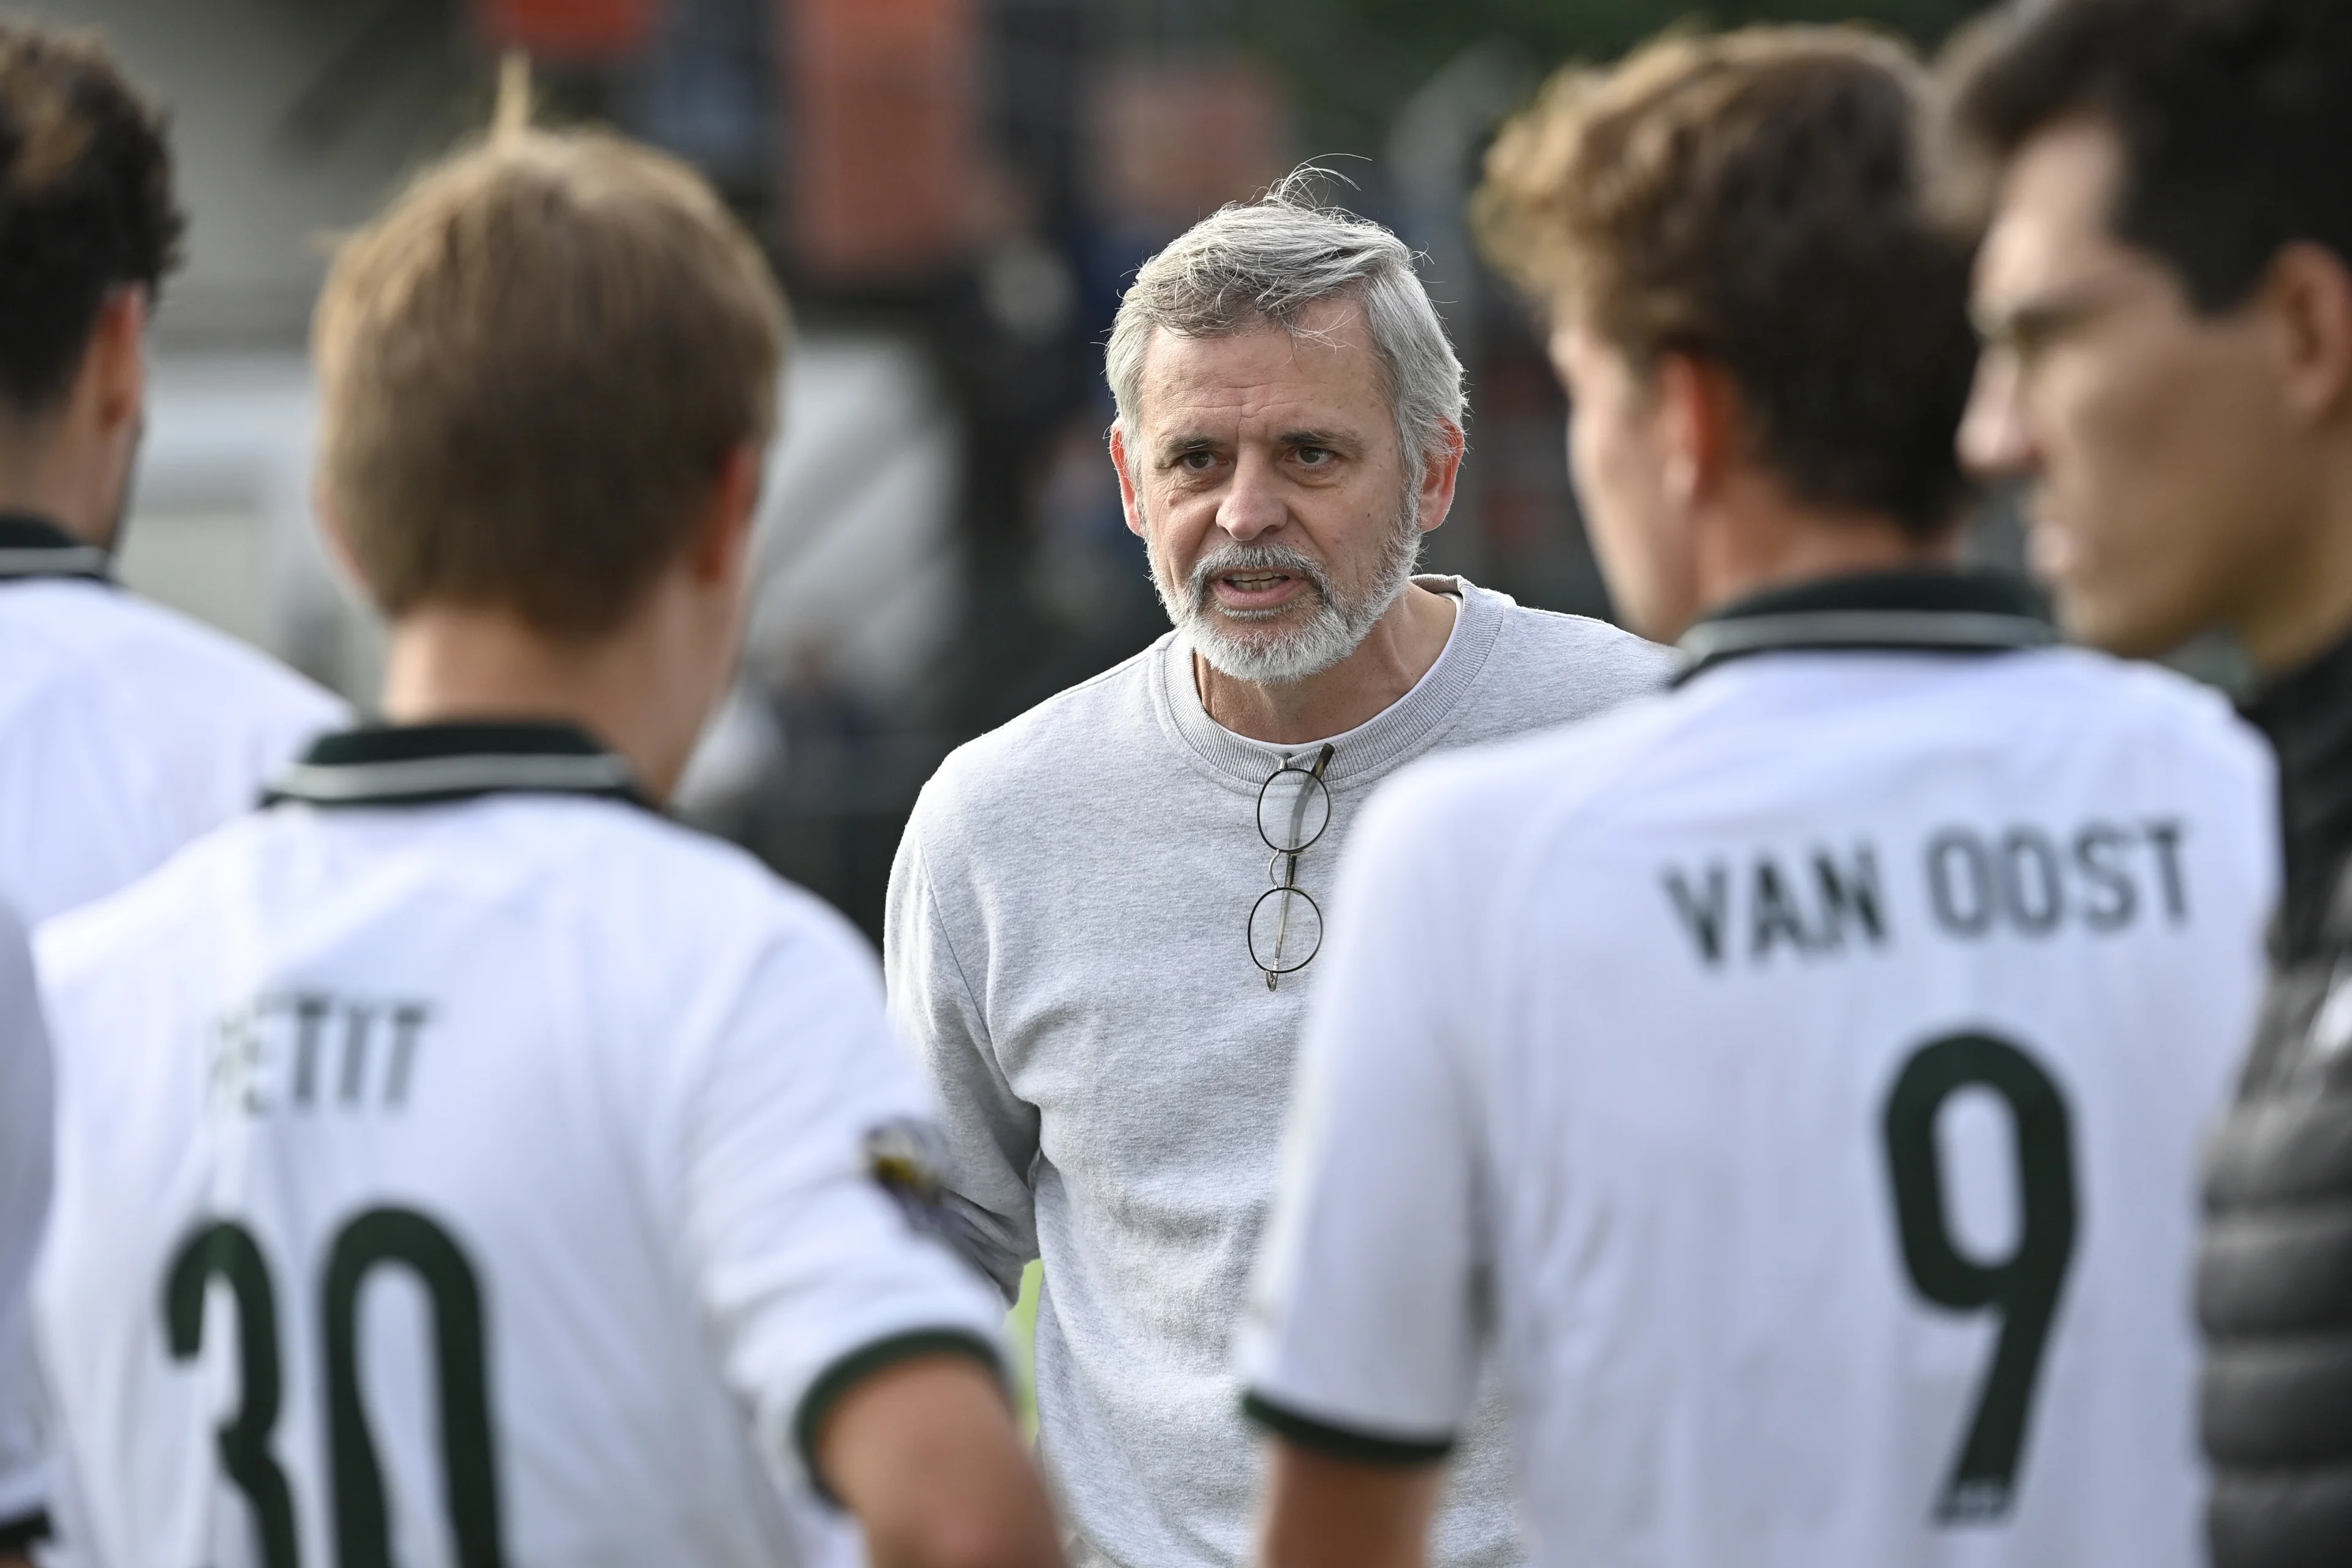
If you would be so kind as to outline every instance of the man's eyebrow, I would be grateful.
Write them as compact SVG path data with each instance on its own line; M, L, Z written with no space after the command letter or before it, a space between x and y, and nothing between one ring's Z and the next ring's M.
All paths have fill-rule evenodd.
M1971 305L1968 314L1979 340L1987 344L2011 344L2063 331L2117 302L2121 292L2115 280L2092 279L2007 300Z
M1293 447L1319 447L1351 453L1360 444L1355 438L1337 431L1305 429L1293 429L1282 432L1276 438L1277 445Z
M2004 336L2023 328L2030 329L2071 314L2075 302L2063 292L2052 293L1982 304L1971 304L1968 312L1979 335L1989 340Z
M1181 435L1168 437L1160 444L1159 456L1161 461L1171 461L1194 452L1214 452L1218 445L1213 439L1204 435Z

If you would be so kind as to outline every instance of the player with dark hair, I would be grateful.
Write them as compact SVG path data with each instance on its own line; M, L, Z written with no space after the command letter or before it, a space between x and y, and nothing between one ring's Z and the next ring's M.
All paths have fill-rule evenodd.
M217 635L115 590L106 580L143 412L142 331L163 278L177 261L181 233L162 122L92 41L0 23L0 1563L18 1563L47 1529L50 1491L26 1291L49 1190L49 1100L43 1033L18 918L34 921L121 886L215 823L254 804L263 778L341 711L331 698Z
M1494 146L1479 208L1492 252L1551 309L1554 357L1572 395L1571 467L1612 590L1637 630L1680 640L1687 663L1673 694L1535 739L1418 766L1371 803L1340 874L1328 971L1307 1029L1300 1107L1243 1352L1249 1407L1275 1438L1263 1560L1282 1568L1412 1565L1486 1346L1501 1354L1536 1562L1668 1567L2195 1563L2192 1333L2164 1281L2185 1275L2194 1243L2194 1150L2258 987L2272 770L2217 697L2171 675L2059 647L2015 584L1958 568L1966 492L1952 446L1971 372L1965 249L1926 210L1917 66L1898 46L1851 29L1758 29L1659 41L1610 70L1570 70Z
M785 310L764 258L705 182L672 159L608 138L509 130L428 173L338 255L317 314L323 516L390 625L385 725L323 737L280 782L274 805L208 837L131 889L47 923L36 944L57 1054L58 1184L35 1300L47 1380L60 1416L61 1530L87 1564L342 1563L835 1564L856 1521L873 1562L893 1568L1059 1568L1053 1520L1003 1388L993 1292L940 1242L929 1104L889 1037L877 965L846 922L740 853L657 815L734 664L745 612L752 517L786 344Z
M163 119L122 78L95 39L12 27L0 46L0 99L8 111L0 137L6 174L0 192L0 401L20 423L56 413L68 402L95 333L144 322L165 277L180 262L184 220L175 203ZM109 477L119 492L125 463Z
M2158 654L2210 627L2233 633L2260 678L2245 712L2273 742L2281 763L2286 875L2272 984L2234 1107L2210 1146L2195 1305L2207 1336L2201 1435L2217 1470L2208 1521L2221 1568L2291 1568L2352 1562L2352 9L2335 0L2054 0L2009 13L1955 48L1956 192L1990 217L1975 292L1986 357L1962 447L1983 470L2027 479L2032 556L2071 630L2090 643L2128 654Z
M182 231L163 121L92 39L0 24L0 892L34 922L125 885L199 834L253 805L263 784L313 735L341 721L341 705L312 685L223 635L118 590L109 579L145 413L144 331L164 277L178 262Z

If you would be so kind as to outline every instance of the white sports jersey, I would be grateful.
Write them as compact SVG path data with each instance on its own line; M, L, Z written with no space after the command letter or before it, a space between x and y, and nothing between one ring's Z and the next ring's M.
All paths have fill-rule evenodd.
M317 735L349 721L339 700L260 654L184 616L118 590L105 581L106 555L33 519L0 514L0 893L32 924L131 883L192 839L255 805L263 789Z
M1402 1460L1440 1455L1469 1404L1481 1339L1496 1337L1510 1387L1525 1501L1541 1563L1676 1568L1934 1564L2178 1567L2201 1563L2190 1291L2198 1146L2252 1022L2276 857L2269 756L2217 697L2165 673L2058 647L1998 584L1937 573L1850 578L1753 600L1693 633L1700 672L1671 696L1530 742L1424 765L1372 805L1341 877L1333 950L1306 1045L1300 1121L1243 1351L1253 1413L1298 1443Z
M34 1356L28 1291L50 1192L51 1088L47 1043L24 930L5 905L0 905L0 1552L18 1550L46 1530L48 1490L45 1468L41 1393Z
M566 726L462 724L355 731L321 740L282 787L287 799L202 841L131 889L46 925L36 946L59 1066L58 1190L35 1309L84 1547L109 1568L361 1563L763 1565L808 1562L843 1535L802 1456L843 1390L904 1355L965 1352L997 1365L1002 1309L987 1284L933 1239L922 1152L927 1102L887 1032L877 963L847 923L731 847L674 826L625 798L627 766Z

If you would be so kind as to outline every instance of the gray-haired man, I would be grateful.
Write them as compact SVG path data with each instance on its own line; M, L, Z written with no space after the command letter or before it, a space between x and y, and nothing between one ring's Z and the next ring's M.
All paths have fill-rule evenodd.
M1412 575L1422 533L1444 521L1463 456L1461 369L1402 243L1384 228L1279 195L1209 217L1145 265L1122 303L1107 359L1119 416L1109 438L1130 528L1142 536L1175 630L1145 652L957 751L925 790L893 871L886 952L892 1003L943 1099L956 1188L982 1260L1010 1295L1027 1259L1045 1259L1036 1357L1042 1453L1076 1536L1075 1560L1137 1568L1238 1564L1248 1559L1256 1468L1228 1351L1266 1211L1330 871L1357 810L1377 783L1416 756L1584 717L1663 682L1665 651L1594 621L1533 611L1458 579ZM1435 1542L1448 1567L1517 1561L1499 1416L1490 1405L1473 1434Z

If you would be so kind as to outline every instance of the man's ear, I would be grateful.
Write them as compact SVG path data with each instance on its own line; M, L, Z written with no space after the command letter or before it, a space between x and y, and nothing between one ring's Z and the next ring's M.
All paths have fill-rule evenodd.
M1466 451L1466 437L1459 426L1449 420L1442 426L1440 448L1425 457L1420 496L1419 526L1423 532L1433 531L1446 520L1455 497L1461 467Z
M132 284L111 290L103 302L92 330L85 363L85 374L89 376L92 403L103 428L110 432L127 426L136 427L144 412L146 377L144 337L150 314L151 296L145 285Z
M373 595L352 551L347 528L322 479L314 479L311 491L312 509L318 521L320 538L332 571L342 584L362 600L373 602Z
M1108 452L1118 479L1123 515L1128 529L1139 538L1147 537L1141 508L1130 468L1130 458L1122 423L1114 422L1109 430L1108 439Z
M2284 400L2291 416L2305 424L2316 424L2352 409L2352 271L2332 249L2313 242L2295 242L2282 248L2267 270L2257 297L2280 329L2280 343L2284 358Z
M747 440L735 446L722 461L705 517L689 554L689 564L697 579L711 584L740 577L748 569L764 467L764 447L755 441Z
M1742 415L1738 393L1727 370L1718 362L1679 351L1660 354L1653 372L1658 434L1666 494L1679 505L1688 507L1717 492L1740 455Z

